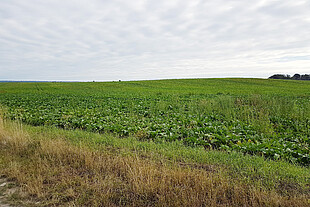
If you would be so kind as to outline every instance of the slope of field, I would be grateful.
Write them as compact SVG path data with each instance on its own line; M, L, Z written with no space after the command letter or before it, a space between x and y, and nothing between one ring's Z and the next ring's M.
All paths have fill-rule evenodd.
M233 78L224 78L220 79L188 79L166 80L136 81L108 82L0 82L1 89L0 93L37 93L42 92L52 94L75 94L78 92L84 94L99 95L108 94L140 94L158 95L159 92L175 95L195 95L220 94L243 95L261 94L268 95L282 95L305 96L310 96L310 87L308 81L281 80Z
M180 140L183 144L193 146L203 146L207 149L218 149L229 152L238 151L249 154L253 154L277 160L282 159L308 166L310 162L310 140L310 82L283 80L239 79L193 79L186 80L131 81L127 82L85 83L61 83L57 82L41 83L0 83L0 102L6 109L5 117L19 120L32 125L54 126L66 129L79 129L102 133L113 133L123 137L134 136L141 140L151 140L158 142Z

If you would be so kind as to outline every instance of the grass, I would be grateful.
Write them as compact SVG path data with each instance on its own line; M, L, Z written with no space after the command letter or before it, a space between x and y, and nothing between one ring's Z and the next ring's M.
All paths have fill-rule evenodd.
M150 141L142 141L134 137L121 138L113 134L102 134L87 132L80 130L63 130L52 127L34 127L27 125L23 127L34 137L43 136L50 139L54 137L62 137L76 145L87 146L96 150L103 148L111 148L122 154L135 154L157 160L167 159L173 162L188 163L204 164L225 169L230 176L250 184L263 187L267 189L273 189L280 185L282 181L297 184L295 185L306 187L310 180L310 168L295 165L281 160L276 161L263 159L264 157L245 155L239 152L233 152L229 153L215 150L207 150L202 147L195 147L185 146L181 141L169 142L160 140Z
M38 206L55 205L76 206L209 206L304 206L309 205L309 169L282 162L270 161L237 153L229 154L217 151L206 151L201 148L187 147L177 142L169 143L142 142L132 138L124 139L109 135L103 135L81 131L67 131L55 128L26 126L6 121L1 121L0 130L0 144L1 148L0 157L0 173L16 180L27 194L24 199L36 201ZM243 176L250 178L244 181Z

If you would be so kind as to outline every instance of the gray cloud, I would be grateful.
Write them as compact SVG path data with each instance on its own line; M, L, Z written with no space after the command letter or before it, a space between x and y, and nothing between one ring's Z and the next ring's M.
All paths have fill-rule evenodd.
M253 2L237 0L227 1L222 0L216 1L195 0L191 1L177 0L166 1L162 0L137 0L132 2L123 0L111 1L103 1L97 0L89 1L31 0L27 1L13 0L2 0L0 4L0 79L29 80L97 80L179 78L240 76L245 77L265 77L274 73L310 73L310 62L309 58L310 50L310 2L303 0L269 1L261 0Z

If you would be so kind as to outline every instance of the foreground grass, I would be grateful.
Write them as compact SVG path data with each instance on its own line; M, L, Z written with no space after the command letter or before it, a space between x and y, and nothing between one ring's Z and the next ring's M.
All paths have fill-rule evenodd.
M202 147L189 147L178 141L172 142L165 142L164 140L146 141L142 141L134 137L120 138L112 134L102 134L87 132L80 130L63 130L53 127L42 127L44 126L35 127L28 125L24 125L24 129L33 137L43 137L46 139L53 139L59 137L68 140L73 144L79 146L87 146L93 149L98 150L112 149L112 150L125 155L137 155L160 161L164 159L172 162L185 163L205 164L212 168L213 167L225 169L222 173L227 173L229 176L251 185L259 186L266 189L276 189L282 192L294 190L307 187L310 182L310 168L297 165L294 165L284 161L277 161L267 160L262 157L245 155L241 153L234 152L228 153L215 150L206 150ZM286 182L291 189L283 188Z
M52 205L75 206L306 206L310 205L309 200L309 168L300 167L283 162L266 161L261 158L246 156L237 153L229 154L213 151L206 151L202 148L190 148L176 142L170 143L141 142L133 138L121 139L111 135L102 135L80 131L66 131L53 128L25 126L0 120L0 173L17 181L25 192L24 199L40 201L37 205L44 206Z

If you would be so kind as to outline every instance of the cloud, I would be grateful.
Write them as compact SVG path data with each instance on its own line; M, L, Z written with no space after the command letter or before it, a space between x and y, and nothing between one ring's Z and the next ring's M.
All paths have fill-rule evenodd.
M191 1L177 0L166 1L162 0L139 0L131 2L123 0L109 1L100 1L48 0L44 1L34 0L25 1L11 0L2 0L0 6L0 79L30 80L116 80L201 77L225 77L229 76L256 77L266 77L274 73L309 73L310 63L309 57L310 51L310 17L309 12L310 2L302 0L272 1L261 0L253 2L247 2L239 0L226 1L222 0L214 1L195 0Z

